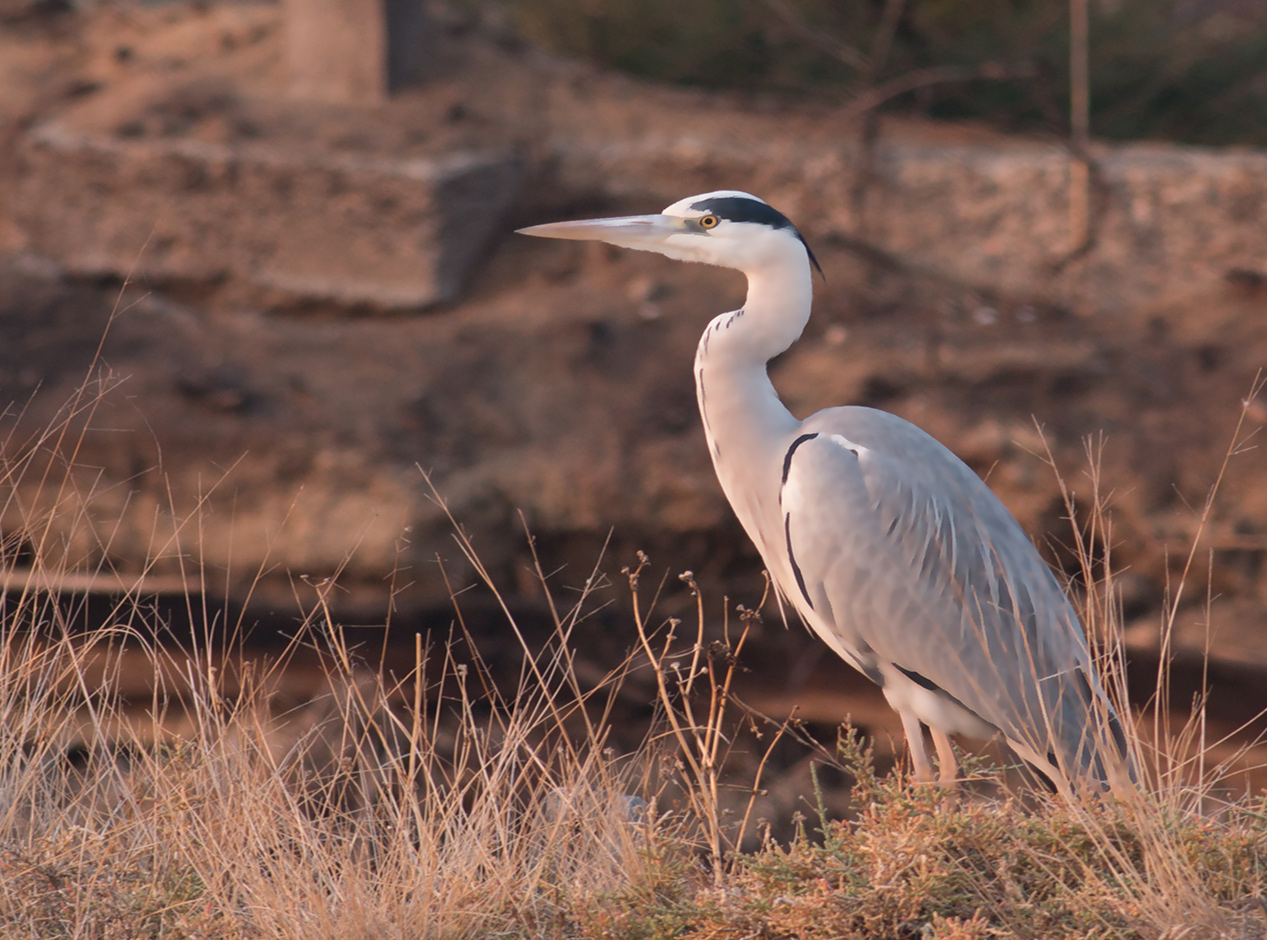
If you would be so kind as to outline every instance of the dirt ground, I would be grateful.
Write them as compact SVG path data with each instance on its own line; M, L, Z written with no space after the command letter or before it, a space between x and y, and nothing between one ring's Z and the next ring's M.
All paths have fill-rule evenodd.
M295 142L358 153L429 154L454 146L519 146L535 169L522 198L459 305L415 316L366 317L339 310L249 310L224 284L131 285L105 344L105 360L124 386L102 406L111 427L144 433L94 437L91 462L153 497L229 465L238 494L237 538L255 539L252 506L289 505L347 532L345 543L324 547L328 524L269 541L277 571L312 571L346 554L362 515L383 502L407 507L385 524L414 527L415 598L399 600L405 617L446 619L442 586L423 560L452 552L415 471L426 467L489 563L526 611L541 611L517 517L524 511L547 569L587 573L605 541L615 603L622 604L618 569L644 548L665 573L694 569L709 599L759 597L759 564L712 481L694 411L689 365L697 332L712 314L740 303L743 284L730 274L587 246L533 243L509 234L518 225L599 211L650 211L642 193L573 185L550 174L552 135L600 137L611 127L657 129L707 100L718 123L732 116L771 135L819 135L830 107L657 89L548 58L461 17L442 19L434 71L427 84L378 109L333 112L283 103L279 8L264 4L105 6L88 15L17 14L0 27L0 192L21 184L20 135L54 114L121 136ZM1231 731L1267 704L1267 458L1255 447L1267 418L1267 398L1250 396L1267 361L1267 281L1249 274L1109 318L1087 318L1034 298L992 295L852 243L813 245L826 272L806 339L771 367L777 385L796 414L847 401L891 409L935 434L986 477L1057 565L1078 576L1064 500L1046 455L1049 449L1085 523L1097 490L1112 516L1111 538L1093 542L1096 559L1110 553L1133 661L1132 686L1146 699L1168 603L1180 602L1173 626L1179 673L1170 703L1181 714L1201 684L1200 655L1209 648L1213 732ZM120 292L118 283L74 281L25 251L23 231L0 202L0 396L27 404L17 427L46 423L84 378ZM879 717L875 695L797 630L785 634L771 619L755 644L760 656L787 658L783 688L748 678L743 694L769 714L798 701L825 728L846 711ZM886 120L885 133L933 142L994 140L989 129ZM117 533L111 561L126 569L151 549L141 534ZM368 547L349 568L364 583L400 559ZM666 614L690 608L682 591L668 592Z

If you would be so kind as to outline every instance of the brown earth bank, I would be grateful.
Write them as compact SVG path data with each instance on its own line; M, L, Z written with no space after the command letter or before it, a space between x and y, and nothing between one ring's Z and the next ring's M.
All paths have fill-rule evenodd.
M517 225L581 215L651 211L694 190L747 188L800 217L825 271L806 338L772 365L773 379L795 414L845 402L882 406L926 428L983 474L1058 568L1081 577L1059 473L1085 526L1097 494L1111 514L1111 537L1093 539L1093 556L1109 555L1120 591L1138 701L1146 700L1159 657L1166 605L1177 600L1171 706L1183 714L1207 677L1215 734L1233 730L1267 704L1267 465L1254 437L1267 422L1267 401L1250 397L1267 357L1267 274L1229 248L1226 268L1179 285L1152 278L1107 311L1086 300L1092 284L1114 282L1110 257L1079 271L1076 257L1028 288L1011 275L990 281L987 261L961 268L936 260L955 253L954 241L919 255L920 219L885 220L867 208L868 177L852 156L848 176L822 182L859 211L837 225L805 177L782 178L772 161L730 159L725 145L754 140L796 152L856 148L857 134L828 106L658 89L547 58L461 17L439 18L435 69L427 84L373 110L301 107L283 100L279 8L259 3L101 8L83 15L15 14L0 34L0 385L10 458L52 445L36 435L59 421L87 381L67 490L22 477L2 524L59 504L59 538L20 547L20 562L154 579L195 571L210 595L286 620L309 581L340 573L340 616L377 625L376 643L449 624L449 592L475 579L436 497L443 499L498 584L529 619L545 614L532 551L565 597L599 568L615 605L592 623L595 662L618 658L633 643L620 571L643 549L667 582L659 607L665 617L694 608L675 575L692 569L716 620L725 597L753 606L763 593L759 562L714 482L695 411L690 365L698 332L713 314L743 301L739 275L591 245L537 243L510 234ZM29 133L52 120L135 143L181 140L420 158L453 148L508 149L524 162L526 180L456 302L419 312L268 293L212 271L146 269L147 239L124 245L143 274L130 282L47 249L76 216L29 188L41 172ZM781 662L774 682L762 667L745 679L748 700L772 715L798 704L827 730L847 711L895 732L874 692L796 627L785 633L772 607L755 643L756 663ZM986 130L885 119L882 138L921 151L1026 153L1052 142L1005 140ZM1002 224L990 252L1026 254L1026 236ZM476 618L498 646L498 617ZM342 233L313 231L326 251ZM1132 257L1123 256L1118 281L1131 281ZM33 244L33 218L53 219Z

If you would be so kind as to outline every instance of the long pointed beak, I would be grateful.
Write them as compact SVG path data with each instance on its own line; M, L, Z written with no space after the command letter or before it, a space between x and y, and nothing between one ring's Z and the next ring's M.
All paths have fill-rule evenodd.
M648 215L549 223L518 229L518 233L541 237L577 240L594 240L607 242L625 247L648 248L661 242L670 235L683 233L683 219L657 214Z

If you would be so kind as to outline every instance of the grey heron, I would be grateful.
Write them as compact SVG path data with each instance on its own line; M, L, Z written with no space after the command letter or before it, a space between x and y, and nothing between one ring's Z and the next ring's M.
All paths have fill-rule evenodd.
M949 733L986 738L1000 733L1022 758L1066 792L1083 781L1104 785L1134 777L1120 721L1103 689L1077 615L1058 581L1010 512L973 471L940 442L901 417L863 406L833 407L799 420L782 404L768 376L767 364L799 338L811 315L813 254L792 222L765 202L745 192L718 191L683 198L658 214L543 224L518 230L533 236L597 241L740 270L748 279L744 306L715 317L703 332L694 362L698 404L715 471L730 504L756 546L780 593L830 648L876 683L900 716L917 780L933 779L921 723L932 731L943 783L953 783L958 771Z

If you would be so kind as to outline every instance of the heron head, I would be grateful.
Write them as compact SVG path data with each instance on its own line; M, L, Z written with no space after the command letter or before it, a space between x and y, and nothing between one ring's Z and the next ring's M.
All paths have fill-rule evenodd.
M817 261L795 226L782 214L757 197L742 192L723 190L688 197L669 206L658 214L550 223L517 230L521 233L542 237L601 241L623 247L656 252L678 260L701 262L751 272L771 264L810 263L821 272Z

